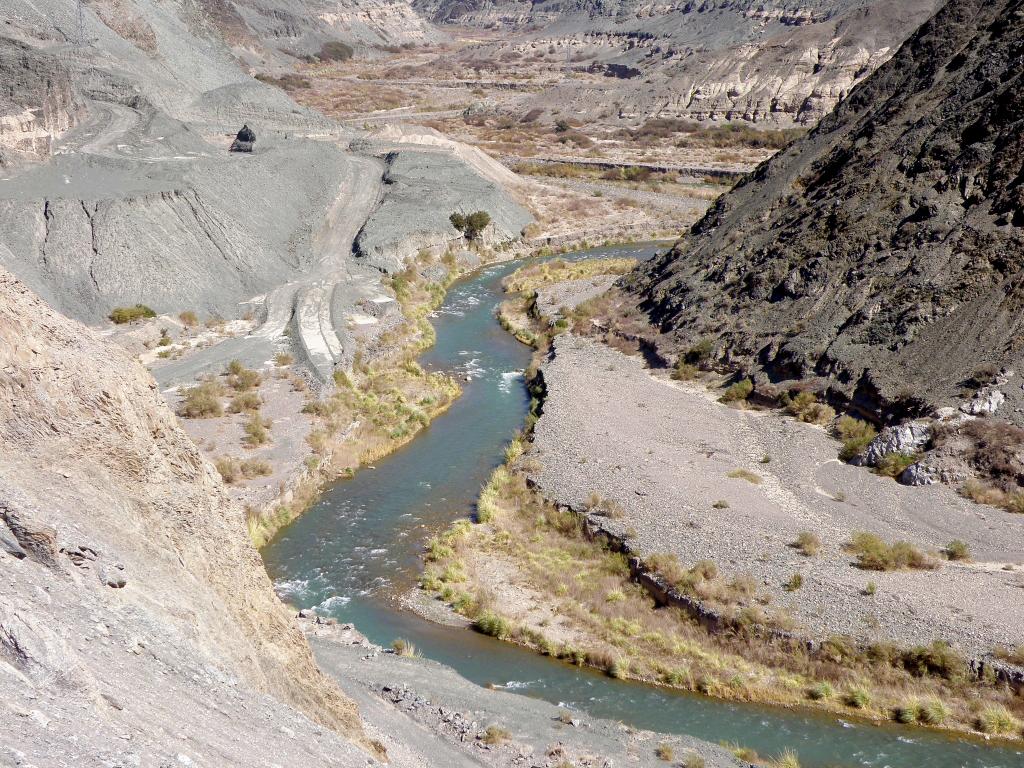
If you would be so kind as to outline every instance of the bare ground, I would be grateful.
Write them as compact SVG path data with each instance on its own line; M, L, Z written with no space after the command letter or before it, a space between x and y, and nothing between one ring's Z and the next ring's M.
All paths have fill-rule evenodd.
M1024 635L1024 616L1005 610L1020 601L1024 584L1024 517L976 505L945 487L909 488L836 460L837 443L820 429L773 413L724 407L704 386L679 384L645 369L641 361L590 340L564 335L556 339L553 357L542 367L549 394L535 432L533 455L540 467L531 476L550 499L583 510L592 492L619 503L626 512L621 520L602 519L603 526L625 537L642 556L671 552L686 566L710 558L729 576L751 575L795 617L803 631L819 637L843 633L868 641L888 640L907 645L942 639L978 657L1001 645L1016 645ZM946 563L936 571L869 572L857 568L843 546L855 531L871 531L887 541L902 539L929 550L939 550L955 538L967 543L977 563ZM808 559L790 547L801 531L814 531L824 543L820 555ZM803 587L790 593L782 587L796 573L803 575ZM758 484L728 474L742 468L760 477ZM864 594L869 580L878 585L875 595Z

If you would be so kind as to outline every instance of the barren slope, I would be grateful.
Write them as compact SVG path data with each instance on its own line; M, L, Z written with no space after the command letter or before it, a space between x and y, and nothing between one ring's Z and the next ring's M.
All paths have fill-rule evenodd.
M277 764L302 766L321 759L332 765L365 764L366 756L318 723L362 740L356 707L320 674L299 631L291 625L247 536L242 509L231 503L215 470L201 456L162 401L151 378L125 352L99 341L90 330L55 313L6 272L0 274L0 578L0 681L4 746L44 765L107 765L137 758L144 764L263 765L272 753Z

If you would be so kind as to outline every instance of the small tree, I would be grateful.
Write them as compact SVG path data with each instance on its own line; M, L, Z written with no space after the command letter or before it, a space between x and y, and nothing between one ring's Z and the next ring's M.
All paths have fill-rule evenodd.
M477 239L480 234L491 222L491 216L486 212L480 210L470 214L466 218L465 234L468 240L472 241Z
M456 213L451 214L450 221L455 229L460 230L469 241L474 241L491 222L491 217L486 211L476 211L467 215Z

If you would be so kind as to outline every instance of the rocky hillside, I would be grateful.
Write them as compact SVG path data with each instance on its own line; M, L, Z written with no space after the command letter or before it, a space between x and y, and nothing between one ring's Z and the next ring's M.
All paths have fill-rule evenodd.
M280 765L366 765L367 755L339 736L365 741L355 708L316 668L307 645L274 595L259 556L248 539L243 510L230 502L217 473L201 456L162 401L151 378L126 352L100 341L90 330L55 313L7 272L0 272L0 553L0 718L4 722L3 757L19 765L260 765L270 749Z
M715 340L715 356L731 366L760 372L774 380L824 376L833 392L872 412L913 411L953 401L965 386L988 384L1000 367L1023 371L1021 266L1024 259L1024 183L1020 163L1024 142L1024 102L1019 54L1024 40L1024 1L952 0L810 134L770 160L725 197L666 255L628 278L625 285L663 334L656 343L671 355L703 339ZM1019 422L1022 392L1014 379L1000 414Z
M434 26L419 16L407 0L346 0L331 2L319 0L194 0L203 20L212 24L241 57L252 58L254 54L266 56L280 53L295 57L318 56L329 58L346 55L345 48L335 45L340 42L348 46L390 46L431 42L445 37Z
M586 116L613 107L623 116L734 119L813 125L859 81L885 61L912 31L935 10L938 0L912 0L898 4L873 0L710 0L653 5L636 2L475 2L464 0L418 0L415 7L439 24L466 24L519 32L492 45L497 59L516 51L527 56L532 48L553 46L567 50L567 67L601 72L621 82L613 97L604 96L599 104L568 82L555 100Z
M0 43L0 71L5 73L4 85L0 90L0 167L20 159L37 160L49 156L54 140L75 124L82 107L72 88L70 74L60 63L40 55L28 46L13 40L5 40Z

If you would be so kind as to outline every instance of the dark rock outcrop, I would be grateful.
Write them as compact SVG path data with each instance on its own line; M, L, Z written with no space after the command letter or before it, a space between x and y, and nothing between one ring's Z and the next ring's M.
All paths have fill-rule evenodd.
M256 137L256 133L245 124L237 134L228 151L235 152L239 152L252 153Z
M953 401L981 367L1021 370L1024 359L1024 188L1024 94L1020 53L1024 47L1024 1L951 0L812 132L764 164L728 194L671 251L627 277L622 284L662 333L656 343L671 355L702 339L713 338L718 361L777 381L818 376L827 378L832 394L880 415L901 415ZM1014 379L999 414L1021 421L1022 388Z

